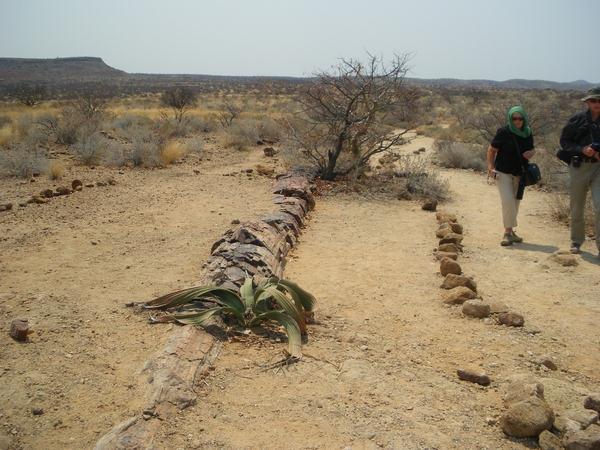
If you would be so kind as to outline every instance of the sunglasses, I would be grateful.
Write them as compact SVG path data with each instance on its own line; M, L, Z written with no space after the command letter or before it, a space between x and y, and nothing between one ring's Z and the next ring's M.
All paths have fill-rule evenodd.
M587 100L589 101L589 102L593 104L598 103L596 102L600 102L600 99L595 98L591 98Z
M525 119L522 117L512 117L512 120L515 121L522 121Z

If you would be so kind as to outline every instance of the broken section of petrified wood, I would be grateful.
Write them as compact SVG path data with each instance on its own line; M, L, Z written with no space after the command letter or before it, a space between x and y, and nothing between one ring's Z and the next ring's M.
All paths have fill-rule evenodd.
M10 333L11 337L17 340L21 341L25 341L30 333L29 326L29 320L26 318L18 318L20 319L15 319L11 322Z
M315 200L309 183L307 178L288 175L282 175L277 180L273 189L273 193L281 195L285 197L294 197L306 200L309 211L314 209L315 205Z
M95 450L133 449L152 448L154 437L163 420L170 418L182 409L196 404L196 395L194 391L194 385L202 371L214 362L220 348L220 342L202 329L189 326L182 326L176 328L169 338L166 346L138 372L141 389L147 391L140 394L149 400L141 418L132 417L117 425L97 443Z

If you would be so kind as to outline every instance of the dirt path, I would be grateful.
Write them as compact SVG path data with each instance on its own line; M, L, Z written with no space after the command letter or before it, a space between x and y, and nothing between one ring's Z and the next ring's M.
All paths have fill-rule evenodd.
M199 404L164 422L156 439L156 449L521 449L533 446L532 441L507 439L496 423L511 376L532 372L544 382L546 399L557 412L582 406L582 395L597 391L600 367L598 334L600 265L584 252L577 267L563 267L547 259L554 250L568 248L568 230L548 218L544 192L528 191L521 208L519 233L526 242L505 249L499 246L502 233L498 192L483 176L467 171L445 171L455 193L453 202L439 208L456 214L465 229L464 253L458 258L465 274L473 276L484 299L502 302L526 318L524 328L507 328L490 319L463 318L458 307L444 307L440 301L442 278L432 251L437 245L435 215L421 210L420 204L350 195L325 195L317 199L317 205L284 274L316 295L322 306L310 328L303 361L282 368L269 365L281 359L285 344L250 333L226 344L214 367L198 385ZM241 174L222 176L263 161L258 150L245 156L220 154L209 161L193 161L162 171L123 174L117 185L80 193L43 207L32 206L0 217L1 312L5 331L13 317L31 317L38 332L28 344L17 344L5 334L2 342L0 389L0 448L92 448L99 437L127 416L139 414L140 400L135 395L136 372L164 343L169 327L146 325L144 318L123 307L127 301L141 301L193 283L212 243L227 229L232 219L251 220L273 210L268 191L272 180ZM485 369L493 381L487 388L457 380L456 370L472 363ZM552 372L534 363L541 354L552 357L560 369ZM44 415L33 416L32 407L42 407Z

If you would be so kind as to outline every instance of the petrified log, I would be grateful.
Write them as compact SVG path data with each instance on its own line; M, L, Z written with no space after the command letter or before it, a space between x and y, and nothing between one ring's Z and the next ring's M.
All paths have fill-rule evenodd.
M142 418L132 417L119 424L97 442L94 450L135 449L152 448L154 436L161 424L162 420L170 418L180 410L196 404L196 396L194 392L195 378L217 358L221 343L203 330L189 326L179 326L171 335L164 349L160 350L154 359L150 361L138 373L141 389L147 389L140 396L148 398L148 405L144 408Z
M218 240L214 243L211 249L211 254L214 254L219 247L224 243L229 243L238 242L242 244L250 244L265 247L278 258L282 258L291 248L291 244L286 240L286 236L281 233L279 229L263 221L264 222L246 222L236 228L229 230Z
M306 201L302 199L291 197L276 196L274 199L274 203L280 206L280 210L285 213L292 215L297 222L301 225L303 225L303 219L307 212L308 205Z
M203 266L203 271L197 285L213 284L232 289L239 288L246 276L282 277L287 253L297 243L304 216L310 210L314 209L315 203L310 184L305 177L284 175L275 182L274 192L276 196L274 202L281 208L278 213L265 216L258 222L248 222L228 231L213 244L210 257ZM195 404L196 398L193 389L196 374L201 373L203 368L215 360L219 350L219 343L203 330L189 326L177 326L168 343L139 373L142 395L148 399L148 404L140 417L133 417L122 422L116 426L97 443L96 450L121 449L139 449L152 448L154 437L162 421L185 407Z
M286 197L294 197L303 199L307 202L308 210L313 210L315 206L315 202L310 185L307 179L303 177L292 176L287 174L278 177L273 189L273 193L282 195Z

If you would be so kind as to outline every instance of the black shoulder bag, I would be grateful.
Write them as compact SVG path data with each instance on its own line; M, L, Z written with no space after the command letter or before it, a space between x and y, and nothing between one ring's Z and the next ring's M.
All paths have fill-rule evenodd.
M522 156L516 138L513 133L513 138L515 143L518 156L522 168L521 175L517 192L516 199L521 200L523 197L524 188L527 186L536 185L541 179L541 173L539 168L537 164L533 163L528 163L526 168L523 165L522 160Z

